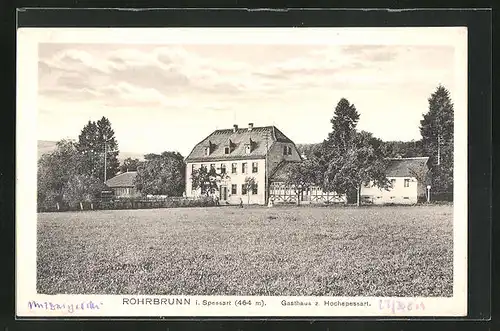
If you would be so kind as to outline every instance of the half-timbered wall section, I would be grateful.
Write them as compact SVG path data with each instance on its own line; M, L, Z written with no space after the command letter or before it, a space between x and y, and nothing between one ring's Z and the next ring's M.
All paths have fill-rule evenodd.
M346 195L341 195L329 192L323 192L320 187L312 186L299 193L300 203L307 204L328 204L347 203ZM270 185L270 197L275 204L286 203L297 203L297 194L293 186L288 186L281 182L272 182Z

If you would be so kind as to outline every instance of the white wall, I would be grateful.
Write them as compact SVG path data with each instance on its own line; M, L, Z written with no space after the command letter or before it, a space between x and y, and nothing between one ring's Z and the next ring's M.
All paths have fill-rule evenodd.
M228 203L233 204L240 204L240 198L242 198L244 204L248 204L248 200L250 197L250 204L265 204L265 159L259 159L257 160L241 160L219 161L215 162L211 161L205 162L199 162L187 163L186 172L186 194L189 198L200 194L200 190L193 191L191 177L193 164L195 165L195 169L199 169L204 164L210 170L210 165L214 163L218 174L220 171L221 164L226 164L226 172L230 178L227 182L221 184L226 186L228 191ZM250 193L249 195L242 195L242 186L245 182L245 177L254 177L258 186L257 194ZM258 173L252 173L252 162L256 162L258 166ZM247 163L247 172L242 174L242 164ZM232 185L236 183L236 194L231 194ZM232 174L232 164L236 162L236 173Z
M388 179L393 181L393 187L387 191L374 186L366 187L362 186L361 191L361 197L362 201L369 201L375 204L395 203L396 204L412 204L417 203L418 195L418 181L413 177L388 177ZM404 186L405 179L409 180L409 187Z

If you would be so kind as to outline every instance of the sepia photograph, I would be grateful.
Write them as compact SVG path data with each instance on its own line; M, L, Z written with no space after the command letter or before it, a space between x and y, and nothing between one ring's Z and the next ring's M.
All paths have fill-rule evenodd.
M25 126L27 178L31 202L22 208L29 219L17 224L25 261L19 270L35 295L20 303L27 311L61 311L70 306L43 298L85 296L87 312L106 303L94 298L119 297L115 311L133 305L195 305L198 309L239 305L237 299L275 297L279 310L287 306L319 306L314 297L329 298L319 301L322 315L330 305L367 309L353 314L374 314L395 305L406 315L440 306L438 299L459 300L448 313L465 314L466 283L467 95L466 28L306 29L162 29L150 33L138 29L25 29L19 40L31 41L22 54L31 62L24 67L27 96L17 115L28 119ZM250 299L248 305L273 305L270 301ZM393 298L386 301L363 301L367 298Z

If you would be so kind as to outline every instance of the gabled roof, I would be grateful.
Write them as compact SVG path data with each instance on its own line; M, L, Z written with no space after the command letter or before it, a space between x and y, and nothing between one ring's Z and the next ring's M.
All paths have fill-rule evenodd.
M416 171L427 171L428 169L427 163L430 157L414 157L412 158L392 158L388 159L388 166L386 172L386 177L414 177L413 173Z
M285 181L290 169L293 165L302 162L300 161L281 161L277 166L273 172L271 172L270 176L270 180L279 182L280 181Z
M243 128L237 129L236 132L232 129L216 130L202 141L196 145L186 159L186 162L220 160L245 159L250 159L265 158L268 149L275 142L279 142L294 143L274 126L267 126L265 127L254 127L250 130ZM230 154L225 154L224 149L230 139L233 144L234 148ZM209 140L212 144L213 150L209 155L205 155L205 147ZM250 154L246 154L245 147L251 140L252 144L252 150ZM266 143L267 136L267 145Z
M125 172L118 175L106 181L106 185L111 188L118 187L133 187L135 186L134 182L137 175L137 171L128 171L130 172Z

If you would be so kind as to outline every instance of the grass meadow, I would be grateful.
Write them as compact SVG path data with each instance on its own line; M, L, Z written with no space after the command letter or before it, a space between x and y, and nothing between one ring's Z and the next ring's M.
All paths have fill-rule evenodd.
M47 294L146 294L169 295L259 295L368 296L452 296L453 270L452 205L443 206L373 207L245 207L182 208L49 213L38 214L37 237L37 292Z

